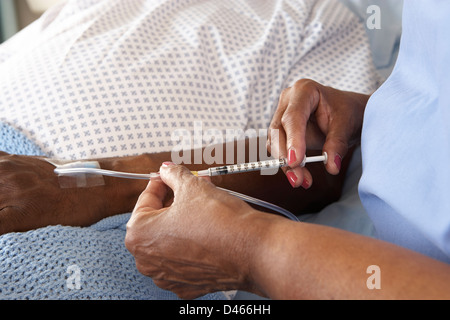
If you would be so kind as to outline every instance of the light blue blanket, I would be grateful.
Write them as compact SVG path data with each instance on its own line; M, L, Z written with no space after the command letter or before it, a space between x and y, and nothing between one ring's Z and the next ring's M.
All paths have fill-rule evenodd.
M53 226L24 233L10 233L0 237L0 299L166 299L178 299L175 294L158 288L150 278L144 276L137 271L133 257L127 250L124 244L126 231L125 226L131 214L122 214L105 219L88 228ZM0 123L0 150L13 154L46 156L40 149L23 135L8 125ZM218 292L200 298L216 300L230 298L226 293Z

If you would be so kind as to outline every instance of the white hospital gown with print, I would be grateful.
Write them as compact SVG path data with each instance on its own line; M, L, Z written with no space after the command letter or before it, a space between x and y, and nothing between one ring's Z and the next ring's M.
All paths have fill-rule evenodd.
M0 47L0 121L18 130L40 147L47 156L64 159L97 158L169 151L178 143L173 132L184 129L191 133L196 123L200 123L203 130L213 130L224 133L228 129L246 130L267 128L277 104L281 91L301 78L311 78L324 84L347 90L370 93L376 89L378 78L373 65L364 27L348 10L337 1L295 0L238 0L216 1L178 0L75 0L64 2L48 11L37 21Z

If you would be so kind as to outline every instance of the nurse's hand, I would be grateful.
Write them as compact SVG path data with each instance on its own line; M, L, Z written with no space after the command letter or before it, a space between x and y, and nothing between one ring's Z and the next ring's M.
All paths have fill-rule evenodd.
M303 79L298 81L291 87L284 90L280 97L279 104L271 123L269 133L268 149L274 157L287 158L289 163L289 168L284 169L288 179L293 187L301 186L306 189L311 186L313 179L310 172L305 168L301 168L300 165L307 149L320 149L327 153L328 159L326 170L333 175L338 174L341 168L342 161L351 146L360 141L364 113L365 107L370 96L351 92L342 91L324 86L312 80Z
M249 286L248 264L250 259L249 254L253 251L254 239L250 234L263 232L256 221L266 216L270 219L282 219L274 215L261 213L253 209L243 201L231 196L227 192L219 190L209 181L194 176L184 167L168 164L160 168L161 180L153 180L141 195L127 225L126 246L135 258L137 269L143 274L152 278L155 284L164 289L175 292L180 298L191 299L211 292L234 289L253 290ZM171 188L174 194L173 202L170 207L165 207L164 203Z

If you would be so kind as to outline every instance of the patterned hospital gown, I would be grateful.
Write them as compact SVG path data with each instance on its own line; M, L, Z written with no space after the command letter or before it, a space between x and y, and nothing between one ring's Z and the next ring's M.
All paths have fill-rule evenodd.
M228 129L267 129L282 90L302 78L311 78L324 84L347 90L369 93L376 89L378 78L373 66L364 28L358 19L337 1L295 0L238 0L216 1L181 0L74 0L65 2L49 10L37 21L0 47L0 121L20 131L40 147L48 156L66 159L97 158L169 151L178 143L173 134L178 130L192 132L194 125L200 123L204 131L224 132Z

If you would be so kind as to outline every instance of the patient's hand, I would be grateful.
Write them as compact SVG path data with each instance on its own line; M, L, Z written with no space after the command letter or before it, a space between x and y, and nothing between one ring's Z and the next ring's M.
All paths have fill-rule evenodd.
M62 189L59 184L58 177L53 171L55 167L43 159L35 157L10 155L0 151L0 234L11 232L20 232L52 225L88 226L110 215L127 212L131 212L139 194L146 186L138 182L105 180L107 185L97 187L74 189ZM112 165L112 161L104 161L101 167Z

